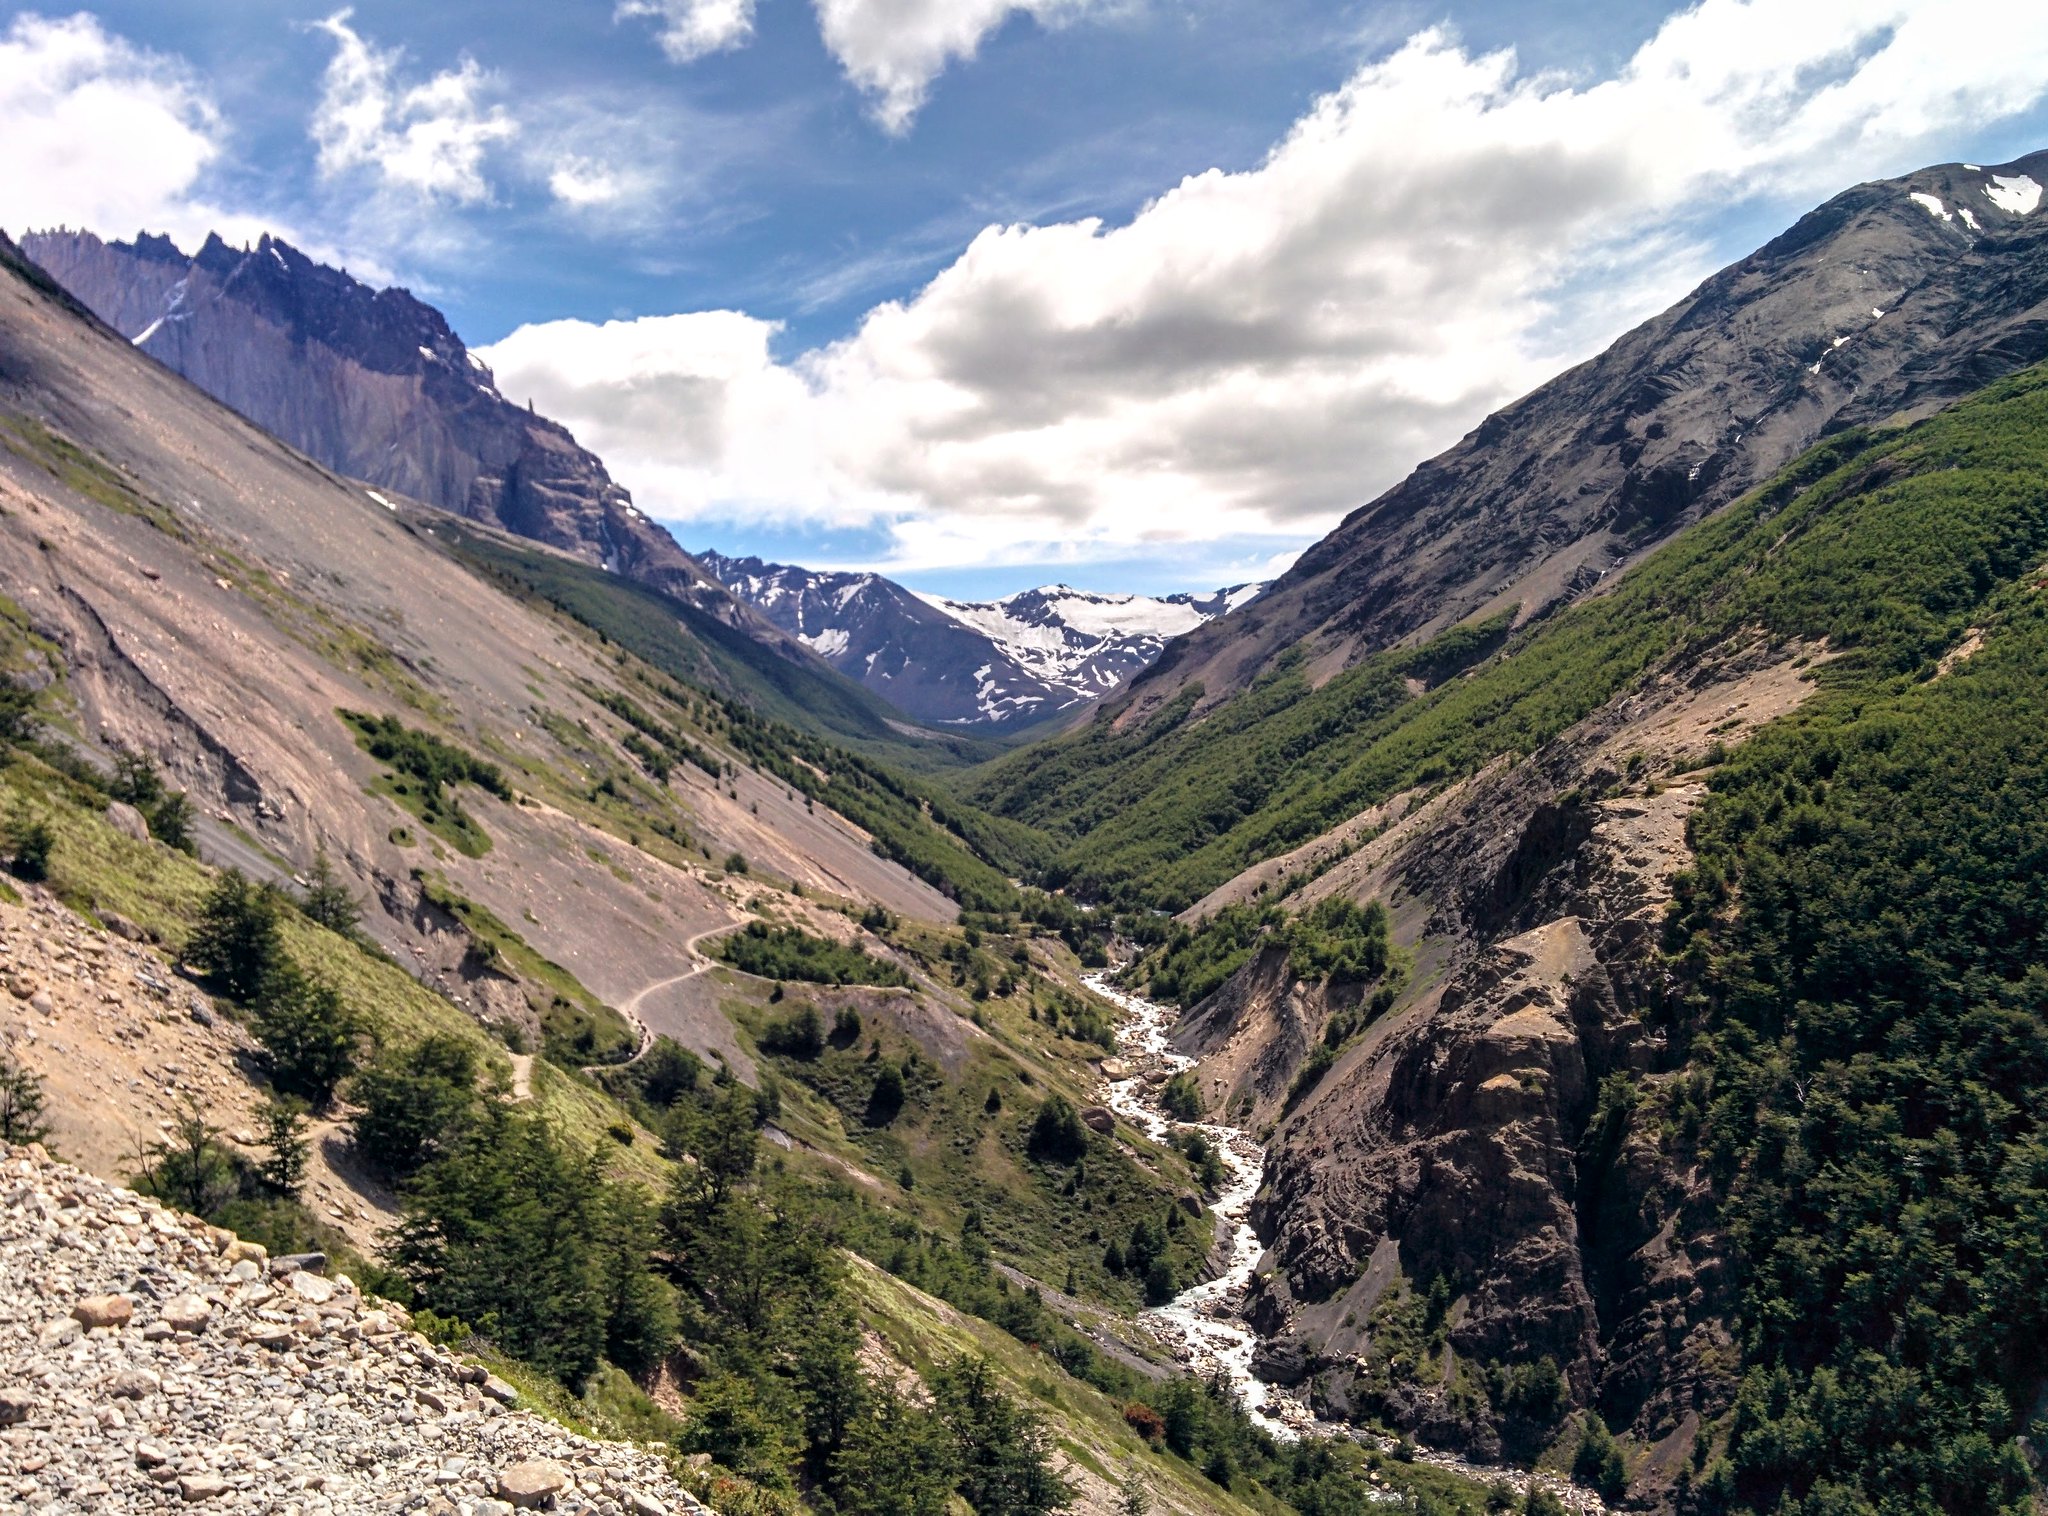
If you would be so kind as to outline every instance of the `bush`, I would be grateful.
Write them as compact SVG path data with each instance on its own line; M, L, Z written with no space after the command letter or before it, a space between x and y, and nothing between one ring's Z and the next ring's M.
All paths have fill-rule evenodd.
M297 899L298 908L307 919L353 941L359 929L361 911L356 899L337 873L324 846L318 850L313 864L308 871L306 884Z
M17 877L31 883L37 883L47 879L56 839L47 822L40 818L17 817L8 829L8 841L11 854L11 869Z
M1203 1113L1203 1105L1199 1084L1191 1071L1183 1071L1172 1076L1163 1088L1160 1097L1161 1104L1167 1113L1179 1121L1189 1123L1197 1122Z
M1598 1412L1589 1411L1573 1460L1572 1477L1575 1482L1596 1490L1607 1501L1617 1501L1625 1491L1627 1483L1626 1462L1619 1446Z
M793 927L774 928L758 921L718 941L717 955L740 970L760 978L838 985L859 984L901 987L908 984L907 976L893 964L878 960L857 947L820 938Z
M763 1052L804 1060L817 1059L825 1050L827 1043L822 1017L814 1006L803 1005L784 1017L769 1023L760 1035L759 1046Z

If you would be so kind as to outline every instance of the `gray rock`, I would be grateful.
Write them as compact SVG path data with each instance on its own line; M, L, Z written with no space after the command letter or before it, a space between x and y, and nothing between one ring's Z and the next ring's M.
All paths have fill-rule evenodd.
M87 1330L124 1327L133 1317L134 1301L125 1295L110 1294L91 1297L78 1301L71 1314Z
M323 1251L283 1255L271 1260L269 1266L272 1277L283 1278L302 1271L315 1275L324 1275L328 1266L328 1257Z
M181 1499L187 1503L195 1503L224 1496L229 1488L226 1480L216 1474L197 1474L183 1476L178 1479L178 1487Z
M130 919L116 912L109 910L101 910L96 913L100 921L110 933L127 941L140 942L145 937L142 928Z
M138 842L148 842L150 838L147 822L140 811L130 804L114 800L107 807L104 817L114 830Z
M569 1473L563 1465L547 1459L529 1459L513 1465L501 1472L498 1479L497 1492L500 1498L521 1509L537 1509L547 1507L569 1482Z
M29 1390L17 1388L0 1389L0 1426L16 1425L28 1419L35 1409L35 1399Z
M157 1374L146 1369L130 1368L116 1373L105 1387L114 1398L141 1399L160 1391L161 1381Z
M211 1320L212 1307L206 1300L196 1295L179 1295L166 1302L160 1313L162 1322L178 1332L202 1332Z

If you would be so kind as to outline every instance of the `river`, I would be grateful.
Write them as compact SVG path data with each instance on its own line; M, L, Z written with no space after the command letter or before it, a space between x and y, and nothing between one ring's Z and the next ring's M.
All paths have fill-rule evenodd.
M1166 1143L1190 1127L1205 1134L1224 1164L1228 1179L1210 1207L1222 1224L1219 1274L1142 1313L1139 1321L1191 1371L1206 1378L1221 1372L1254 1422L1280 1442L1308 1436L1342 1436L1391 1450L1393 1443L1366 1430L1317 1418L1304 1402L1257 1378L1250 1367L1259 1338L1239 1313L1263 1247L1249 1221L1250 1207L1264 1179L1265 1149L1241 1128L1218 1123L1180 1123L1158 1105L1159 1092L1171 1075L1193 1067L1196 1061L1172 1049L1168 1037L1178 1011L1115 987L1104 972L1085 976L1086 987L1124 1013L1117 1030L1118 1054L1126 1075L1109 1083L1108 1105L1116 1114L1155 1141ZM1415 1458L1482 1483L1505 1483L1525 1496L1533 1480L1530 1472L1516 1467L1480 1465L1441 1451L1417 1448ZM1605 1505L1591 1492L1547 1476L1534 1476L1533 1482L1552 1491L1575 1516L1604 1516Z

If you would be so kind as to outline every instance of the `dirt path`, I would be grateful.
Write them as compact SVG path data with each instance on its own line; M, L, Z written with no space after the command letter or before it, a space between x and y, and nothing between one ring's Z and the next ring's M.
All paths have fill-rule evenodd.
M699 945L711 938L739 929L739 923L725 923L700 931L684 941L684 951L697 960L687 971L645 984L615 1008L634 1028L637 1036L637 1046L634 1055L620 1064L587 1066L585 1072L594 1073L601 1068L629 1067L644 1057L653 1045L654 1035L639 1013L640 1006L651 995L688 981L718 966L718 961L703 954ZM519 1060L515 1059L515 1098L525 1098L517 1093L520 1079Z

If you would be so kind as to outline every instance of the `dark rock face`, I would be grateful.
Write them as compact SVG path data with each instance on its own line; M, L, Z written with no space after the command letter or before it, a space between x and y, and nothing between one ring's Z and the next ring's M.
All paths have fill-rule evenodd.
M565 428L499 395L489 368L470 354L439 312L400 289L375 290L271 237L240 251L213 237L190 259L165 238L143 235L133 243L107 243L83 231L25 236L22 249L104 321L205 391L331 470L552 546L687 600L735 624L748 619L658 525L641 515L594 455L579 447Z
M1522 620L1580 595L1672 534L1743 494L1835 428L1928 411L2048 355L2048 206L2029 209L1993 176L2048 183L2048 151L2000 166L1949 165L1847 190L1599 355L1491 416L1461 442L1346 519L1251 606L1179 639L1135 689L1137 717L1199 679L1210 703L1241 689L1276 655L1304 640L1324 667L1352 662L1403 639L1518 604Z

